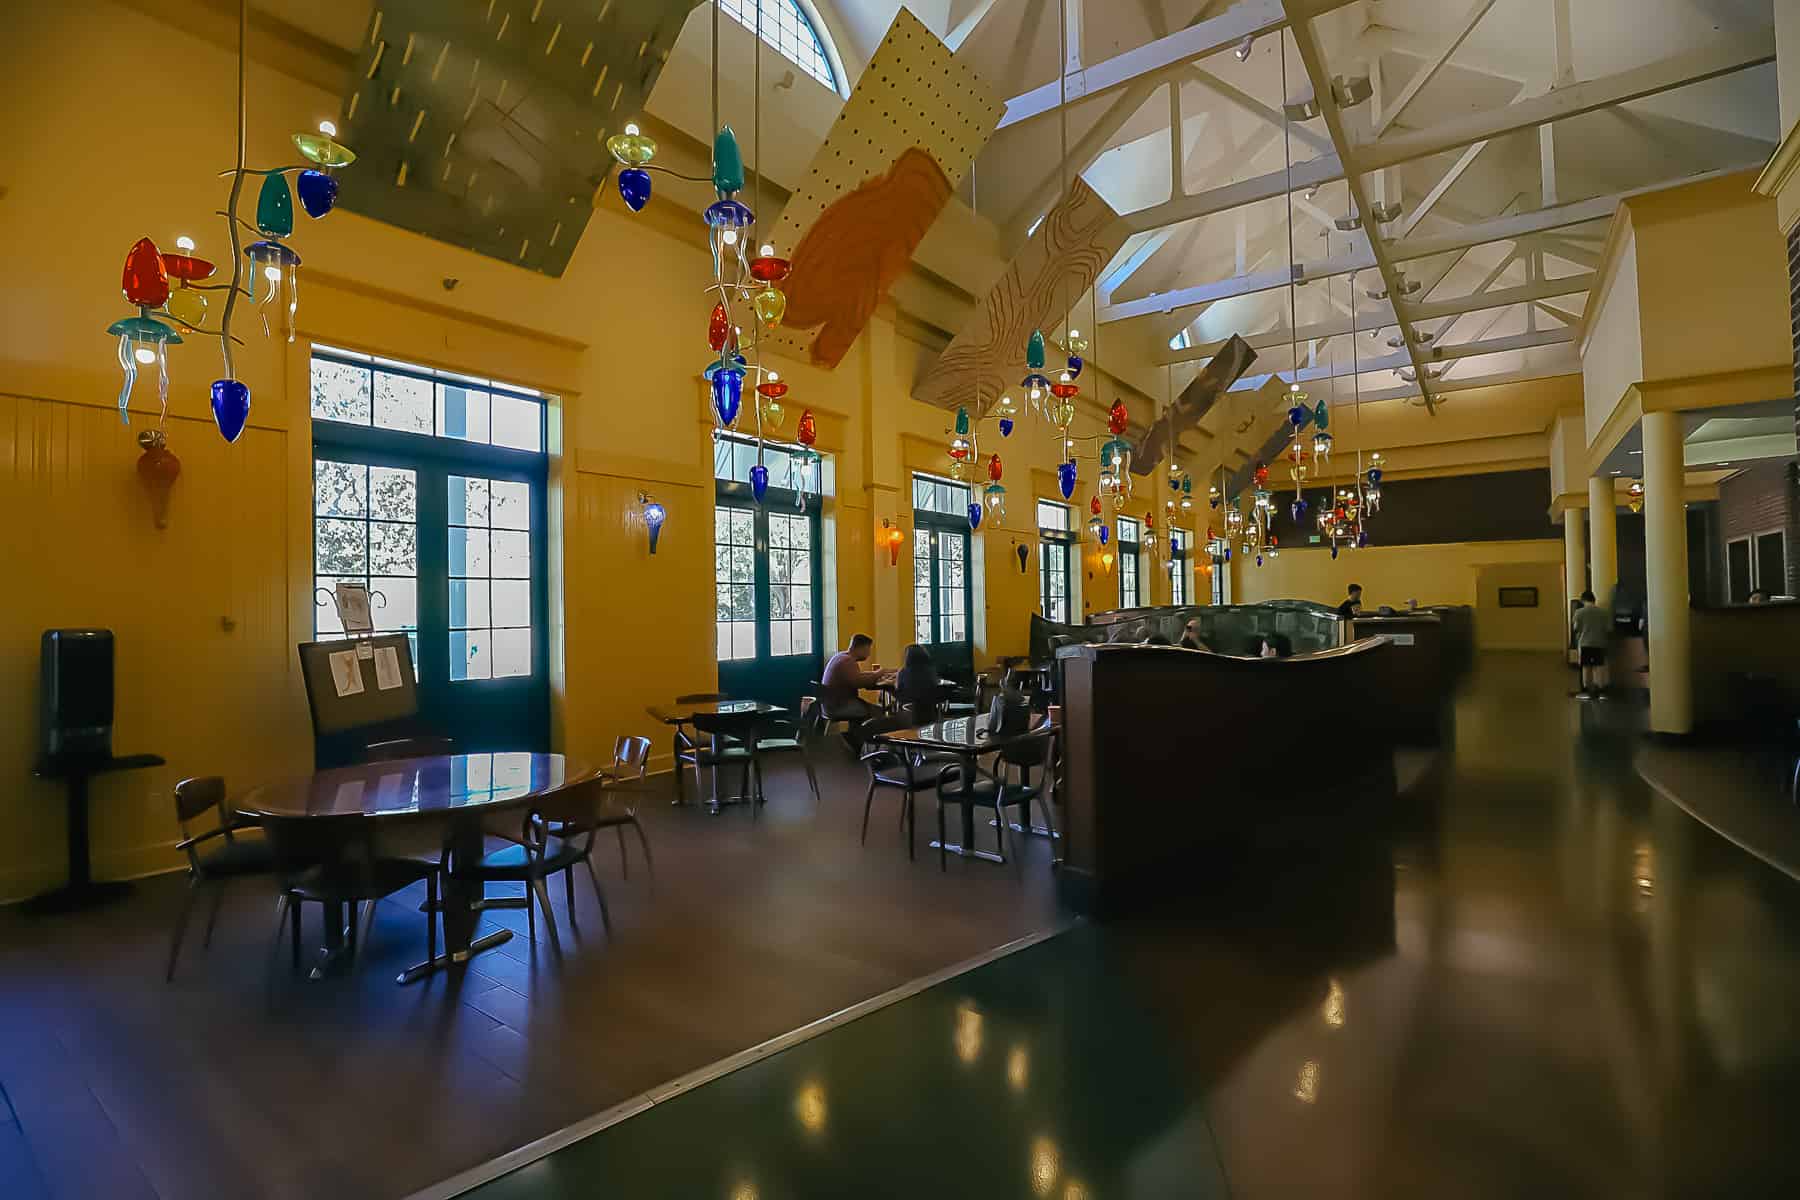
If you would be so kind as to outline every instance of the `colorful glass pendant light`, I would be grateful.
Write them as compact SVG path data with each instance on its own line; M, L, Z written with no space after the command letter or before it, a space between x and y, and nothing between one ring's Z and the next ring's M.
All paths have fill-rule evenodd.
M167 528L170 493L181 472L181 461L168 447L165 431L159 427L141 431L137 438L141 452L136 464L137 475L151 496L153 522L157 529Z
M264 176L259 195L256 216L256 225L259 232L270 238L284 238L292 235L294 224L293 199L284 174L276 172Z
M1059 490L1065 501L1071 499L1077 483L1078 469L1076 460L1070 459L1059 464L1057 469L1058 483Z
M169 313L180 324L192 332L203 324L209 305L206 293L193 286L215 275L216 267L212 262L194 255L195 242L186 236L177 239L178 253L165 253L161 256L166 273L173 285L165 305Z
M804 409L797 425L796 438L804 446L811 447L816 443L817 433L815 414L809 409Z
M1116 399L1109 410L1108 423L1109 430L1117 437L1122 437L1127 431L1129 424L1129 416L1128 411L1122 399Z
M970 503L967 509L967 519L972 532L979 531L983 517L983 506L979 503Z
M222 379L214 382L211 387L211 407L218 430L228 443L235 443L245 428L250 410L250 392L247 385L235 379Z
M1026 352L1026 364L1029 371L1040 372L1044 370L1047 362L1047 350L1045 338L1041 330L1034 330L1029 337Z
M118 337L118 359L124 379L117 399L122 424L129 424L128 404L136 380L139 364L157 365L159 376L159 399L162 412L166 415L169 380L167 361L167 346L182 343L182 338L173 326L146 315L120 319L107 328L107 333Z
M1070 329L1064 340L1064 347L1068 354L1075 356L1086 356L1090 348L1090 341L1080 330Z
M714 411L719 427L728 429L733 427L740 410L745 372L743 367L723 358L714 366L711 376L711 383Z
M769 471L763 463L759 462L751 467L749 473L750 483L754 498L758 504L762 503L766 495L769 485Z
M617 185L622 198L633 213L643 210L652 195L652 183L650 173L644 169L654 159L657 147L654 140L643 134L635 123L627 123L623 133L609 137L606 144L609 152L620 166Z

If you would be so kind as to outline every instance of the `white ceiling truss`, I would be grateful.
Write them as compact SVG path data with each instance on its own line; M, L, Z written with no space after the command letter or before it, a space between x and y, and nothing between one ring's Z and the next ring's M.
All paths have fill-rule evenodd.
M1773 103L1774 32L1765 7L1728 0L1301 0L956 0L968 54L998 56L1027 76L1050 56L1030 47L1054 42L1055 64L1008 101L1001 133L983 156L1022 184L997 190L1004 234L1018 244L1059 194L1064 171L1081 175L1115 206L1132 234L1093 290L1095 318L1115 346L1138 338L1152 364L1196 370L1234 333L1241 333L1282 379L1334 379L1353 373L1340 341L1354 329L1382 338L1356 357L1358 372L1405 370L1394 386L1364 382L1362 398L1409 397L1432 409L1441 393L1578 369L1573 346L1609 222L1623 199L1763 164L1780 130ZM1069 138L1067 162L1052 148L1060 134ZM1051 26L1034 43L1032 21Z

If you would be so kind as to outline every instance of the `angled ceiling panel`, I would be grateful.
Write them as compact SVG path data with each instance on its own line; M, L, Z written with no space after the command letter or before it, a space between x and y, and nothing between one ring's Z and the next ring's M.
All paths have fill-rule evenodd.
M640 111L689 13L701 0L382 0L370 20L343 110L341 139L360 155L353 182L346 178L341 204L352 211L551 276L561 276L590 216L593 198L613 166L604 141Z

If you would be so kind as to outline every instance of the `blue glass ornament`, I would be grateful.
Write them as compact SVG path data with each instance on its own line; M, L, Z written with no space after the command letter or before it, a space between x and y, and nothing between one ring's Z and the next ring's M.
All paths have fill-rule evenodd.
M1076 486L1078 470L1077 463L1073 460L1068 460L1058 465L1058 483L1060 492L1065 500L1071 499Z
M1042 391L1047 391L1051 385L1050 379L1040 373L1032 372L1022 379L1020 386L1028 390L1035 389Z
M1046 345L1044 336L1041 330L1034 330L1028 341L1026 358L1028 369L1035 372L1042 371L1046 364Z
M1232 554L1231 548L1227 547L1224 552L1223 561L1228 562L1231 560Z
M742 387L745 371L737 366L727 366L714 372L712 379L713 404L720 427L731 427L738 416L742 398Z
M1261 554L1257 554L1255 561L1255 565L1260 568L1263 564L1263 558Z
M1369 542L1369 538L1366 530L1359 532L1356 544L1360 548L1368 547Z
M1308 502L1303 498L1297 498L1290 507L1291 515L1293 519L1296 523L1300 522L1304 517L1308 509Z
M321 218L331 211L335 204L339 186L338 179L323 171L308 169L299 173L296 184L301 205L310 217L316 219Z
M1302 406L1296 405L1289 408L1287 416L1289 423L1297 430L1307 422L1309 416L1308 411Z
M1079 377L1085 365L1083 358L1078 355L1072 354L1067 357L1068 370L1072 379Z
M763 464L759 463L752 466L749 473L751 487L755 500L760 504L765 498L769 484L769 471Z
M723 199L743 189L745 182L744 166L736 137L730 125L724 125L715 136L713 159L713 183Z
M1330 556L1332 560L1336 560L1339 556L1339 547L1334 541L1330 549Z
M211 405L217 427L227 443L235 443L245 428L250 410L250 392L247 385L235 379L220 379L211 384Z
M1109 526L1102 524L1098 530L1099 542L1103 546L1109 542L1110 530Z
M640 168L622 168L618 175L618 188L625 203L634 212L641 211L652 197L652 179L648 172Z
M1372 485L1379 485L1383 477L1383 471L1379 468L1370 468L1367 473L1368 482Z
M1015 547L1015 552L1018 558L1020 566L1020 570L1023 575L1027 569L1029 551L1027 546L1021 543Z
M725 361L715 361L707 366L703 372L704 379L710 383L718 372L728 365ZM729 365L741 370L747 367L747 359L740 353L734 353L729 356Z
M1015 424L1012 418L1003 418L998 419L998 427L1002 437L1009 437L1014 430Z
M704 217L706 224L714 228L725 229L742 229L754 223L754 215L748 207L735 200L721 200L711 205L705 210Z
M978 503L971 503L966 511L971 531L978 531L982 522L984 511L983 506Z

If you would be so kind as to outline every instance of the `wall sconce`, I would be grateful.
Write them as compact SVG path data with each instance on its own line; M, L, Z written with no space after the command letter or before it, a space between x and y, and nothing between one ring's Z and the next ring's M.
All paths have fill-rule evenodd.
M1115 559L1114 553L1110 549L1103 552L1100 557L1105 571L1110 574L1112 571Z
M667 512L663 505L648 494L641 491L638 496L642 516L648 535L648 545L650 554L656 554L661 530L667 518Z
M888 518L883 518L882 525L883 531L881 538L888 550L890 559L890 566L897 566L901 546L904 539L903 531Z

